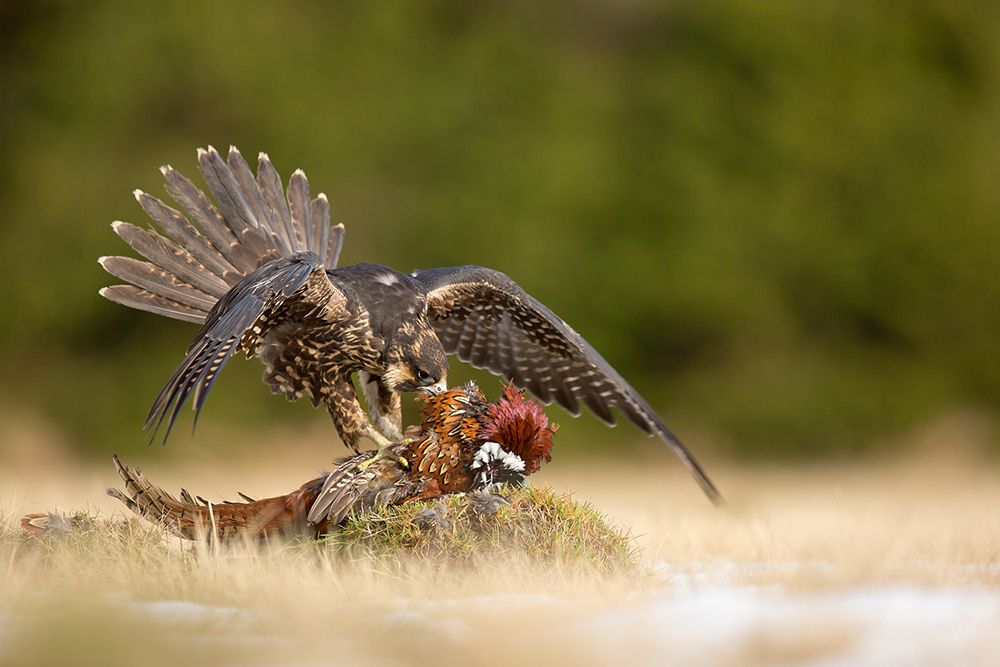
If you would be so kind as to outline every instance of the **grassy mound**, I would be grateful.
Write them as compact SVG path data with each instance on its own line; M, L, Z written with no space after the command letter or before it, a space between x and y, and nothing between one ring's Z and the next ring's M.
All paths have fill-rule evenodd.
M512 558L543 566L556 566L608 572L630 571L637 567L638 559L632 540L627 534L614 527L592 506L572 499L571 495L558 493L548 487L505 487L495 494L463 494L384 508L360 517L350 516L339 531L324 538L324 543L357 554L426 558L473 565L488 560Z
M494 494L480 493L458 495L382 508L362 516L350 516L339 530L318 540L278 540L264 546L254 541L207 545L177 539L157 526L132 516L103 518L82 512L61 516L57 530L42 539L30 537L16 525L12 516L0 522L0 555L31 557L41 563L81 560L92 564L112 558L121 566L123 561L140 568L196 567L196 562L211 555L226 558L256 552L259 556L315 559L350 566L408 569L443 566L471 571L492 571L501 563L507 568L550 573L556 569L565 574L634 575L642 571L631 537L615 527L593 507L546 487L505 487Z

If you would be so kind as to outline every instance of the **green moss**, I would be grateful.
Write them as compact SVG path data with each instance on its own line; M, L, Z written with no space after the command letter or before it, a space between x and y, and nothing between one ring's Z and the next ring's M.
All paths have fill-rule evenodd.
M499 502L483 494L463 494L427 501L387 507L364 516L350 516L338 532L325 536L324 543L356 555L432 558L445 562L475 565L483 560L496 558L521 560L537 565L606 572L623 572L637 569L638 559L632 539L589 504L574 500L570 494L557 492L547 486L504 487L497 494Z

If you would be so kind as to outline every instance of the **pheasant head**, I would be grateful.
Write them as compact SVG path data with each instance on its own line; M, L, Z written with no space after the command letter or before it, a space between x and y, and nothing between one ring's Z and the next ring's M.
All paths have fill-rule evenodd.
M519 457L524 463L524 476L537 472L543 462L550 462L553 443L553 436L558 428L558 424L551 424L540 405L524 396L524 392L518 389L511 383L504 387L503 396L496 402L487 407L481 439L500 444L506 451Z
M455 462L464 467L468 488L480 488L505 483L521 483L524 477L537 471L543 462L551 460L552 437L557 427L550 424L541 407L512 385L505 386L502 398L491 404L473 382L463 386L423 398L421 432L426 436L433 433L437 440L421 443L416 454L417 469L423 473L427 453L438 454L446 449L456 454ZM427 464L427 472L441 471L439 467Z

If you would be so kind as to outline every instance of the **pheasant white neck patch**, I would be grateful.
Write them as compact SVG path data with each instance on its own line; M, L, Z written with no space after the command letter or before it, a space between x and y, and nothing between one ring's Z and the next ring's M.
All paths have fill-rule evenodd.
M522 478L526 465L522 458L503 449L499 443L493 442L485 442L477 451L470 467L474 470L479 470L479 480L483 487L488 487Z

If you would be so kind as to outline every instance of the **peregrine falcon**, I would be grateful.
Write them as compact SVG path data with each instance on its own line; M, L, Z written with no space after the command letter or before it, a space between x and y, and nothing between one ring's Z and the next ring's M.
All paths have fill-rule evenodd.
M581 402L609 426L615 424L614 407L649 435L657 435L672 449L714 503L722 498L700 465L646 401L600 354L563 320L501 272L476 265L419 270L408 275L380 265L364 263L338 268L344 225L331 226L328 200L322 193L312 199L306 175L298 169L289 180L286 192L267 154L259 155L256 177L239 151L232 146L226 159L212 148L198 150L199 168L217 204L172 166L161 167L167 190L179 209L137 189L137 202L162 231L115 221L112 229L148 262L128 257L102 257L99 261L105 270L129 284L102 288L101 295L119 304L202 325L179 367L156 398L145 423L154 435L165 422L164 440L183 405L191 398L196 419L221 369L237 350L264 361L266 384L292 401L306 395L316 406L324 403L343 442L357 452L360 439L367 436L383 450L403 438L400 393L426 388L445 390L448 354L504 377L547 403L554 401L578 416ZM363 411L351 379L357 373L372 418Z

